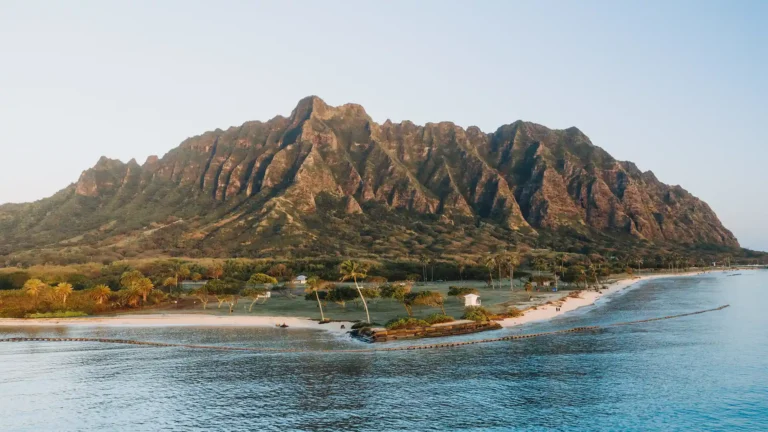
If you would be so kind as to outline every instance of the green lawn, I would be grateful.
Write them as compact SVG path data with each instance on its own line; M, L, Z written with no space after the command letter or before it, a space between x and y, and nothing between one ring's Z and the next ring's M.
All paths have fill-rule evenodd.
M512 305L521 309L532 305L539 304L567 295L569 291L561 288L558 292L544 291L528 293L523 290L521 281L516 281L515 291L510 292L508 279L502 283L502 289L491 289L482 281L448 282L420 283L413 286L413 291L430 290L440 292L445 299L445 308L448 315L460 318L464 309L463 301L447 296L449 286L464 286L478 289L483 306L494 312L504 312ZM304 299L303 288L298 288L293 291L293 298L273 290L272 297L264 304L255 304L251 313L247 309L251 301L243 298L238 303L235 314L242 315L283 316L301 316L319 319L320 315L316 301L308 301ZM391 299L371 299L368 303L372 321L382 324L395 317L407 315L403 305ZM365 312L360 302L348 302L345 307L330 302L323 305L326 318L348 321L365 320ZM184 306L177 309L166 310L162 312L204 312L200 303L194 304L189 300L184 302ZM440 308L428 308L418 307L413 310L414 317L425 317L433 313L440 312ZM205 312L215 314L228 314L228 308L225 304L218 310L216 301L212 301Z

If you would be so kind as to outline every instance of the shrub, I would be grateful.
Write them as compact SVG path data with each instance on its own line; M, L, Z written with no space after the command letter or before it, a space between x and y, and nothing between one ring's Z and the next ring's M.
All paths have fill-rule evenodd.
M493 315L489 311L482 307L474 307L470 306L465 308L463 319L471 320L479 322L485 322L490 320Z
M76 311L55 311L57 312L35 313L26 315L27 318L62 318L79 317L88 316L88 314L84 312Z
M511 318L515 318L520 317L524 315L524 312L519 309L515 307L511 307L507 312L507 316Z
M385 326L388 330L409 329L423 327L428 327L430 324L426 321L419 319L408 317L403 317L390 320Z
M425 318L425 321L431 325L436 324L445 323L454 321L454 318L450 316L438 313L435 313L430 315Z
M479 294L479 291L475 288L468 287L464 287L450 286L448 292L448 296L463 296L469 294Z
M378 323L356 322L356 323L352 325L351 329L355 330L356 329L368 328L371 327L380 326L380 324Z

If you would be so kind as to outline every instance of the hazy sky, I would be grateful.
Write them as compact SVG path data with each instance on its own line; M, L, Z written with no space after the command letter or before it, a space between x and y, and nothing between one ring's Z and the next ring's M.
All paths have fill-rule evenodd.
M0 1L0 203L29 201L48 196L75 180L102 155L142 163L149 154L162 155L186 138L205 131L288 114L300 98L315 93L331 104L361 103L376 121L409 119L417 123L450 120L462 126L477 125L487 132L521 118L555 128L577 127L617 158L634 161L642 170L652 170L664 183L679 184L709 203L744 246L768 251L768 152L765 131L768 119L768 1L641 1L507 1L267 2L245 1Z

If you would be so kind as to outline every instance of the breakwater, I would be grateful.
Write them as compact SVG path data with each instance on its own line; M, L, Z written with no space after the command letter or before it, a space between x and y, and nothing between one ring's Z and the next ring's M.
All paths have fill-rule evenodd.
M465 346L535 338L568 333L598 331L606 328L631 325L638 325L658 321L674 319L717 311L727 308L730 305L724 305L716 308L687 313L641 320L615 323L604 326L585 326L548 332L513 335L496 338L469 341L449 342L432 344L392 347L331 350L311 350L295 348L265 348L184 344L180 344L120 339L96 338L34 338L20 337L0 339L0 343L39 342L89 342L159 347L167 347L229 351L238 351L272 353L370 353L396 351L425 350L447 348L455 348Z
M424 327L420 327L404 329L390 330L383 328L367 328L360 330L355 330L351 332L352 336L365 342L373 343L412 339L443 337L462 335L492 330L502 329L501 325L495 322L458 321L456 322Z

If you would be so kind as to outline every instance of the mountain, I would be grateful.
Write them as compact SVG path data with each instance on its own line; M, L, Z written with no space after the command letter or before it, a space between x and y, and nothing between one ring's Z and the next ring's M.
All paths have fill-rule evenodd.
M567 249L591 247L652 246L739 248L738 242L707 204L680 187L662 184L650 171L642 172L631 162L617 161L576 128L552 130L538 124L516 121L487 134L475 126L464 129L446 121L419 126L410 122L377 124L355 103L332 108L315 96L301 100L288 118L278 116L266 122L254 121L187 139L163 157L150 157L142 165L133 160L126 163L102 157L94 167L82 173L78 181L49 198L34 203L0 205L0 256L12 257L22 253L73 255L73 260L92 259L105 254L128 256L166 253L196 256L298 256L363 254L395 257L423 253L480 253L516 242L527 242Z

